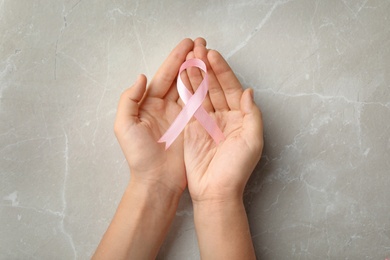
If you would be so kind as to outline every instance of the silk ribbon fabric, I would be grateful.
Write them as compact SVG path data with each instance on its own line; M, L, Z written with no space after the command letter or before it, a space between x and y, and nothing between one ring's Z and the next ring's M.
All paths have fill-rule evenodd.
M180 97L183 101L185 105L182 110L168 129L158 142L161 143L166 142L166 149L170 148L169 147L180 134L191 119L193 115L205 129L217 144L224 139L224 135L216 123L201 105L206 97L208 90L208 78L206 65L201 59L191 59L186 61L181 65L177 79L177 89ZM180 76L181 72L190 67L196 67L200 69L204 72L204 78L193 95L185 86Z

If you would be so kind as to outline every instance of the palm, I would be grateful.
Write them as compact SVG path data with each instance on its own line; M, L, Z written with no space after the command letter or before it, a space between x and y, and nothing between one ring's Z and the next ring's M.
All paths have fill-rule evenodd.
M168 175L172 182L178 183L183 190L187 182L184 175L183 144L181 137L165 152L164 145L156 142L162 135L169 126L169 122L172 122L175 117L180 111L181 107L177 103L158 98L147 98L140 106L139 111L139 119L136 125L129 126L126 136L132 142L126 142L128 145L124 147L125 153L131 169L135 172L143 172L160 170ZM155 176L145 175L144 178L155 178Z
M188 187L193 200L198 200L218 197L222 198L226 195L242 191L250 175L260 156L262 145L262 136L260 112L251 100L249 91L243 92L241 85L224 59L216 51L208 52L203 46L197 45L194 51L194 56L208 62L209 86L209 95L204 102L203 106L217 123L224 134L225 138L218 146L195 118L185 127L184 144L184 158L187 175ZM198 70L187 70L187 85L193 86L193 92L203 78Z
M186 127L184 148L184 157L186 162L187 176L189 188L192 197L196 199L206 193L215 196L217 191L225 194L225 193L236 189L236 186L241 186L246 183L247 179L242 179L242 171L248 166L244 164L249 160L244 158L253 157L249 154L251 150L247 143L246 137L242 135L243 114L239 111L227 111L214 114L214 118L224 126L222 130L226 139L218 146L197 121L193 121Z
M186 185L186 180L183 153L183 139L181 135L166 152L163 144L156 142L163 134L180 111L181 107L178 103L178 95L175 84L176 75L187 54L193 49L193 42L189 39L185 39L174 49L160 68L146 90L146 77L142 75L138 79L134 85L123 93L119 102L115 125L115 132L122 149L131 169L132 178L138 181L152 181L163 185L173 189L178 189L183 191Z

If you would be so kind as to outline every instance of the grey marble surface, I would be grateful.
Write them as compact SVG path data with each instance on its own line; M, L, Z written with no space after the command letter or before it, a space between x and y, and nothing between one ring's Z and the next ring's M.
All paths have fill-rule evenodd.
M390 0L303 0L277 1L265 0L243 1L132 1L50 0L43 1L0 0L0 259L89 259L111 219L129 178L127 166L113 133L113 123L119 94L133 82L139 73L145 73L150 79L173 47L183 38L202 36L208 40L209 47L219 50L228 60L244 86L254 88L256 101L263 111L265 130L265 147L262 159L252 176L245 192L245 203L258 259L386 259L390 254ZM199 259L190 196L184 193L170 233L157 259Z

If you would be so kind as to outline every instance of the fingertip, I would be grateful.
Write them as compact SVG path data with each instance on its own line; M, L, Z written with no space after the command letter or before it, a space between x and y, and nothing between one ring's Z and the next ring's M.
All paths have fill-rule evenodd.
M195 48L194 41L191 40L193 39L187 38L186 38L182 40L179 45L181 47L177 48L178 52L178 55L175 57L183 60L180 62L184 62L189 53L193 52L194 46ZM182 56L184 53L184 61L182 57Z
M139 74L134 84L135 85L140 85L145 87L146 88L147 81L147 77L143 74Z
M202 37L198 37L194 40L194 44L196 45L201 44L201 45L206 46L207 44L206 40Z
M129 98L136 102L140 102L144 95L146 90L146 86L147 80L146 76L143 74L139 74L137 77L137 78L132 87L130 88L128 94L127 92L128 97ZM127 91L125 91L126 94Z
M254 90L251 88L249 88L244 91L241 101L242 112L246 115L252 114L255 118L258 118L262 123L262 113L258 105L256 104L254 96Z
M194 45L194 41L193 40L189 38L186 38L182 40L179 45L182 45L186 47L186 49L192 49Z
M253 112L254 100L253 88L249 88L245 90L242 95L241 102L242 112L245 114L250 114Z
M202 38L197 38L194 43L194 53L195 57L200 59L204 61L206 63L206 67L208 62L207 59L207 52L208 52L205 46L206 46L206 43L204 39Z
M250 97L252 101L253 103L254 101L254 92L252 88L248 88L248 90Z
M209 49L207 52L207 60L208 60L211 67L217 75L219 72L221 67L223 68L227 66L220 66L226 63L227 64L225 60L223 58L221 54L217 51L213 49Z
M257 111L258 111L260 118L262 117L262 113L260 108L259 105L257 105L255 98L254 89L252 88L248 88L248 90L250 93L250 97L253 108Z
M262 115L260 110L256 104L254 100L254 93L253 89L249 88L244 91L241 101L241 105L242 111L244 118L244 123L245 127L244 128L247 135L251 141L250 143L254 150L254 154L261 154L263 146L263 126Z
M145 86L146 84L147 79L146 76L143 74L139 74L137 77L137 78L134 84L140 84L144 83Z
M171 57L177 61L185 62L185 57L187 56L189 52L193 51L194 47L194 43L192 39L188 38L185 38L173 49L170 55ZM170 57L168 55L168 59L165 61L169 60Z
M207 55L208 60L209 58L210 63L214 63L217 60L222 57L220 53L217 51L213 49L209 49Z
M140 73L132 86L128 88L121 94L118 105L117 110L116 118L114 126L114 131L117 136L122 132L123 128L128 122L135 123L138 115L138 111L139 103L145 95L146 87L146 82L147 80L145 75L141 74Z
M181 42L182 43L189 44L193 44L194 42L192 39L187 37L188 38L184 38Z

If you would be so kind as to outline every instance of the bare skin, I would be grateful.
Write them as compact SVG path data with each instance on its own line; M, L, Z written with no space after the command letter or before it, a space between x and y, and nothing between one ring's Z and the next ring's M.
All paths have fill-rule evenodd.
M210 95L204 106L221 127L226 139L217 146L212 139L197 121L193 120L185 129L184 144L184 156L189 190L194 206L194 216L197 235L202 259L255 259L255 256L246 215L243 203L243 194L244 188L253 170L260 158L263 146L261 113L253 100L253 93L251 89L243 90L241 85L229 66L220 54L213 50L206 50L205 41L196 42L194 50L186 58L201 58L208 66ZM187 72L188 78L195 91L202 78L199 70L194 69Z
M184 40L171 52L146 89L146 77L142 75L138 78L134 85L123 93L119 102L115 126L115 132L130 168L131 178L113 219L95 253L92 259L155 259L174 217L180 197L187 184L194 206L194 217L199 246L202 259L255 259L247 218L242 199L244 187L260 157L263 145L263 139L261 113L253 100L253 93L251 89L244 90L229 66L218 52L206 49L206 41L202 38L197 38L194 42L188 38ZM185 60L191 58L200 58L207 64L209 76L209 94L202 105L217 122L226 137L218 146L194 118L166 152L165 145L157 142L183 107L176 88L175 78L180 66ZM190 68L181 76L193 92L202 80L202 73L197 68Z
M160 68L146 90L146 77L142 75L138 78L134 85L123 93L119 101L114 130L120 145L130 168L131 178L113 219L95 253L92 259L154 259L168 231L175 214L180 197L187 184L185 173L183 150L183 135L166 152L164 145L156 142L181 110L181 105L171 96L176 96L175 78L180 66L185 60L186 56L193 48L193 40L185 39L174 49Z

